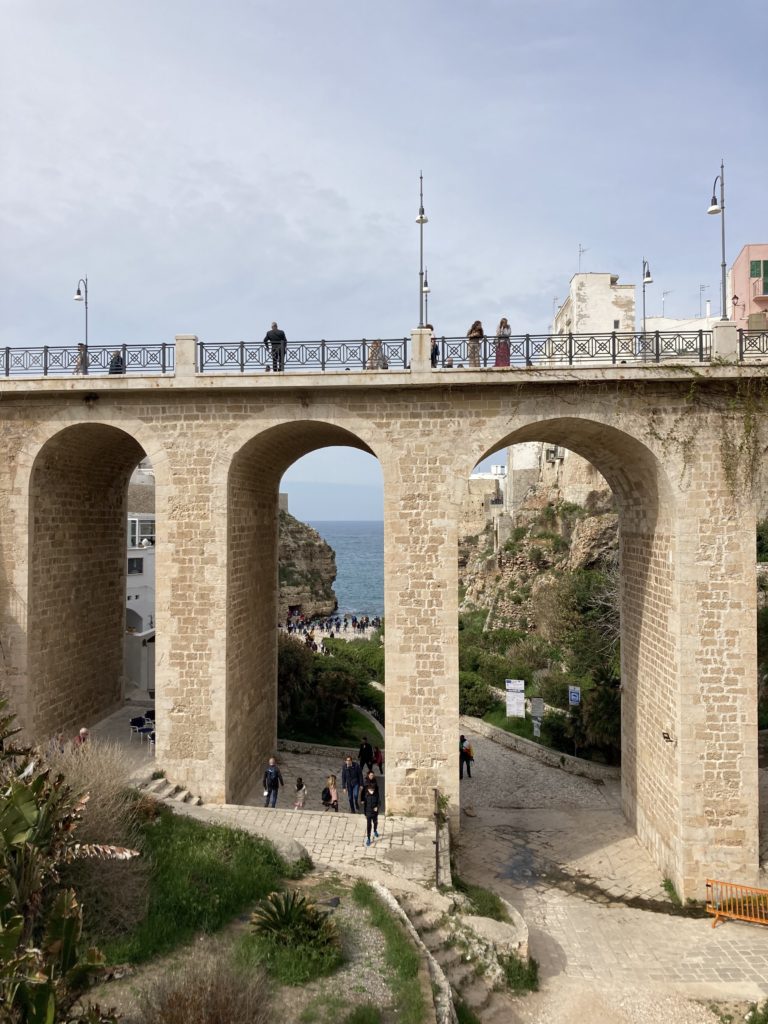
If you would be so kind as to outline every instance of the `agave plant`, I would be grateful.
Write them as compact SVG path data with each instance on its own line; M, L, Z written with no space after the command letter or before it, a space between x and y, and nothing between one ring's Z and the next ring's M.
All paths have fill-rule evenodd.
M17 733L5 699L0 696L0 1019L11 1024L55 1024L60 1021L100 1024L116 1020L113 1014L102 1014L98 1007L76 1008L77 1002L103 968L103 956L95 949L81 950L82 909L73 890L59 886L59 866L84 856L124 860L136 855L135 850L77 842L74 836L88 797L75 798L61 775L54 778L33 750L12 744L11 739Z
M335 923L329 916L328 912L323 910L296 891L290 892L273 892L259 902L251 917L251 922L256 933L267 936L279 945L290 946L309 944L309 945L337 947L340 943L339 935Z

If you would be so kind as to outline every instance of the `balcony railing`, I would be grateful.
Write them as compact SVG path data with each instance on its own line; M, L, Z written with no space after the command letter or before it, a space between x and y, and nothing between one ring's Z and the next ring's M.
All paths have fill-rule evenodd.
M751 359L759 359L768 356L768 331L746 331L739 328L739 361L747 361Z
M437 340L437 350L433 356L433 365L446 368L509 366L514 368L614 364L639 365L664 362L706 362L711 358L712 332L700 330L692 332L615 332L604 334L586 334L514 335L507 339L485 336L480 339L442 337Z
M174 344L159 343L140 345L125 344L119 347L89 346L81 358L77 345L59 347L45 346L26 348L5 347L2 351L2 374L7 377L79 375L99 376L103 375L148 374L162 374L174 372Z
M285 352L285 371L350 371L396 369L408 369L408 338L401 339L351 340L329 341L325 340L289 342ZM197 372L271 373L273 369L272 349L263 342L200 342L197 347Z

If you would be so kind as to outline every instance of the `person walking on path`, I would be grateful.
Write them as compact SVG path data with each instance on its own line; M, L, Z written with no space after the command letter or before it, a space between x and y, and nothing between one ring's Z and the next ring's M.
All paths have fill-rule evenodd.
M284 783L281 773L274 757L270 757L263 779L264 799L264 806L275 808L279 789Z
M367 736L363 736L358 755L358 759L361 770L365 765L368 771L372 770L374 756L372 746L368 740Z
M471 764L473 760L473 754L471 746L465 736L461 734L459 748L460 772L460 779L463 779L464 769L466 766L467 777L471 779Z
M330 774L326 780L326 785L321 795L321 799L324 805L326 811L331 809L338 813L338 801L337 778L335 774Z
M379 838L378 827L379 795L377 787L370 782L364 788L362 800L363 808L366 818L366 846L371 846L371 831L373 827L374 840Z
M468 365L471 367L480 367L480 346L484 336L484 330L481 321L475 320L467 333L468 345Z
M342 780L342 789L347 795L351 813L356 813L358 799L363 782L363 775L361 765L352 761L352 756L347 756L342 771L341 782Z
M264 339L264 343L271 355L272 363L272 368L274 372L282 372L284 369L287 346L287 339L283 330L279 329L276 322L272 322L271 327L267 332Z
M303 782L302 777L297 777L296 782L296 792L295 796L294 809L298 810L304 808L307 795L307 789Z
M380 774L384 775L383 769L383 765L384 761L382 752L378 746L375 746L373 753L373 762L378 768Z

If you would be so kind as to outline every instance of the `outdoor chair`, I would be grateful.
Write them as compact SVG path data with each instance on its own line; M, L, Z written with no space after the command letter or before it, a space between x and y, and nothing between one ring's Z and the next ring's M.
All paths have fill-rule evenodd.
M146 719L142 716L137 716L130 719L129 726L130 724L130 739L132 742L133 735L136 734L141 736L142 729L146 726Z

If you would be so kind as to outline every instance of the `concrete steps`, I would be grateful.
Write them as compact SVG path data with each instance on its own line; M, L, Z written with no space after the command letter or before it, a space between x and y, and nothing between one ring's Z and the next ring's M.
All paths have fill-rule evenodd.
M168 802L186 803L196 806L202 806L203 802L201 798L182 786L171 783L166 777L156 779L149 779L138 783L138 787L141 791L158 799Z

